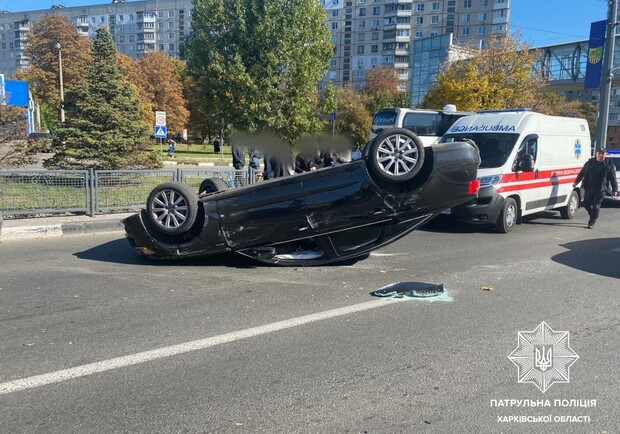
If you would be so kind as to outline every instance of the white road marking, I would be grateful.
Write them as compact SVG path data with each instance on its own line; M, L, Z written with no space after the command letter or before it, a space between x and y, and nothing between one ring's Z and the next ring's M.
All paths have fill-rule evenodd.
M139 364L154 360L204 349L223 344L320 321L364 311L389 305L403 299L393 299L383 298L376 300L302 316L264 325L180 344L97 362L35 376L0 383L0 395L61 382L94 374Z
M371 252L369 256L384 257L399 256L408 255L408 253L387 253L375 252Z

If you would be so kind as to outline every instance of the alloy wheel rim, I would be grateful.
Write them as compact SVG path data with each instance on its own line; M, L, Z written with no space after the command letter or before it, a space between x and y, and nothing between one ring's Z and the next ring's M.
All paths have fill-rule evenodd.
M153 200L152 213L156 222L163 227L168 229L177 228L184 224L188 217L189 209L188 204L184 196L173 190L165 189L158 193Z
M569 207L570 214L575 214L577 209L577 198L574 197L574 195L571 199Z
M402 176L411 172L418 164L419 154L416 144L411 138L405 135L397 134L388 137L381 142L376 151L377 159L380 168L386 173L393 176Z
M514 225L516 218L516 210L514 206L510 206L507 210L506 215L506 222L509 227L511 227Z

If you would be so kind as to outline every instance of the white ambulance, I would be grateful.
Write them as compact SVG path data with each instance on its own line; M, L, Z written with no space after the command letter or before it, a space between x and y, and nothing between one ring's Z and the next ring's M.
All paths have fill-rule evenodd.
M559 210L563 218L572 219L581 203L580 189L571 186L584 163L590 158L592 150L588 125L585 119L550 116L532 112L526 108L506 111L484 111L457 120L442 138L441 143L472 139L480 149L481 162L478 172L478 178L481 183L478 198L470 202L445 211L456 219L467 222L494 225L499 232L506 233L512 230L515 224L520 224L523 216L547 210Z

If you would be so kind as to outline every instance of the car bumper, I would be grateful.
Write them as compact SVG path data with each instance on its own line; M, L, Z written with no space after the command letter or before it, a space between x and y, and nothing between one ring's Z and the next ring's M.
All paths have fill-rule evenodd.
M478 197L458 206L446 210L441 214L448 215L453 219L469 223L486 224L494 224L497 220L502 208L504 202L504 198L498 194L495 188L491 186L485 186L480 189Z

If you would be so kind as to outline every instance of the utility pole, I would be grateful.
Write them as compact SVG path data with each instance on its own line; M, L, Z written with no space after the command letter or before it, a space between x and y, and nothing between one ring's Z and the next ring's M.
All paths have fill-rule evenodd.
M616 69L613 64L617 21L617 0L608 0L608 15L601 78L601 82L599 100L599 107L598 120L595 141L596 150L606 148L609 111L610 97L614 73Z
M64 95L63 78L62 65L61 44L56 42L55 47L58 51L59 73L59 78L60 100L60 119L61 123L65 123L64 100Z

